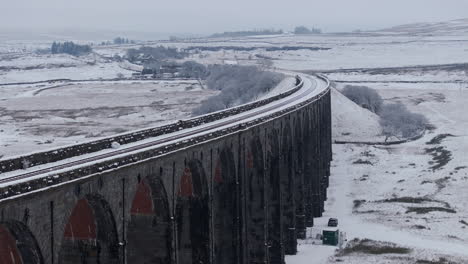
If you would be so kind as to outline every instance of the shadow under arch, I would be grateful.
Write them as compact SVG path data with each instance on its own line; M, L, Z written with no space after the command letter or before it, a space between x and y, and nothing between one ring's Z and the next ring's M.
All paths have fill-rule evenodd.
M157 178L148 177L141 180L140 181L133 199L130 214L130 220L127 230L127 263L141 263L168 264L172 263L171 252L172 234L171 229L172 228L167 194L161 179Z
M302 127L304 144L303 150L304 156L303 162L304 180L304 198L305 204L304 208L305 212L305 221L306 227L312 227L314 224L313 201L313 191L312 187L314 175L314 161L313 136L313 125L310 116L309 111L305 111L303 121Z
M295 227L295 184L293 153L292 139L290 126L286 124L283 129L281 136L281 142L280 174L281 203L282 223L284 235L283 236L283 241L285 252L285 254L294 255L297 251L297 239Z
M308 159L310 157L305 156L304 149L303 127L302 126L301 118L297 118L294 131L294 144L295 148L294 155L295 183L295 187L294 191L295 195L296 221L296 232L297 238L302 239L306 239L306 232L305 209L305 185L304 176L305 178L304 169L304 159Z
M255 136L250 143L250 150L247 154L246 160L247 164L247 189L246 193L247 199L247 243L246 247L248 252L248 263L266 263L267 249L265 245L266 239L265 220L266 222L265 209L265 179L264 156L262 143L259 137Z
M208 187L204 170L200 161L196 160L192 160L187 163L176 192L177 197L176 210L177 236L177 255L178 263L191 263L195 264L204 263L210 263L210 227Z
M43 264L44 262L36 239L26 225L18 221L6 221L0 223L0 262L3 264L17 264L21 263L28 264Z
M268 212L268 245L269 249L268 254L269 263L274 264L284 264L284 248L282 244L283 239L283 235L281 199L280 165L280 148L278 131L274 128L268 136L269 146L267 154L268 172L268 195L267 193L268 200L268 204L267 208Z
M238 246L239 248L238 234L239 226L237 219L238 216L237 211L238 206L236 178L236 165L234 155L231 149L224 147L219 154L215 169L215 174L213 180L213 201L214 241L214 263L220 263L231 264L238 263L239 253Z
M115 264L119 263L119 244L117 231L113 214L108 203L100 195L92 194L82 199L78 200L68 220L64 231L63 238L59 254L59 259L58 263L64 264L89 263L104 263Z

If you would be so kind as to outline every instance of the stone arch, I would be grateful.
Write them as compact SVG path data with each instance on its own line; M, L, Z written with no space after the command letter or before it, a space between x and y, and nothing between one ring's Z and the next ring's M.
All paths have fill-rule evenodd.
M247 244L245 247L248 252L248 263L266 263L267 249L265 245L266 239L265 220L265 208L266 204L265 199L265 175L264 160L263 145L258 136L255 136L250 142L246 156L246 177L247 188L246 193L247 205Z
M234 263L238 263L239 254L238 249L239 243L237 235L239 228L239 224L237 220L238 215L237 211L238 205L237 192L236 165L233 152L230 148L226 147L221 150L216 164L213 181L213 197L214 253L214 263L223 263L227 264Z
M279 168L280 172L281 206L283 231L284 233L283 241L285 249L285 253L291 255L297 253L297 238L295 228L295 214L296 216L295 207L295 177L294 172L293 149L293 145L290 126L287 123L283 128L281 140L280 166Z
M268 218L268 245L269 249L268 253L269 263L274 264L282 264L284 261L284 248L282 243L283 239L283 233L281 199L280 163L280 148L278 131L274 129L268 134L268 150L267 154L268 174L268 185L267 192L268 204L267 208L268 212L267 214Z
M167 194L163 184L160 178L147 177L139 181L131 206L130 215L130 220L127 230L127 263L143 263L168 264L172 263L171 252L172 235L171 228L171 221Z
M210 263L210 225L208 187L205 172L201 163L199 160L191 160L185 167L179 184L176 190L177 201L176 208L177 240L177 253L178 263L191 263L195 264L202 263Z
M22 263L27 264L40 264L44 263L37 241L26 225L17 221L6 221L0 223L0 259L2 264L18 264Z
M63 264L70 263L119 263L119 244L117 231L113 214L108 203L100 195L88 195L84 198L78 200L66 223L61 246L59 253L59 263Z

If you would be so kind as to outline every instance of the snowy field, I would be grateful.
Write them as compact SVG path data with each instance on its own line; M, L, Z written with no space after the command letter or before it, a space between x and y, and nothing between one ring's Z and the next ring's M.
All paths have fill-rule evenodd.
M218 92L202 89L197 81L165 81L127 82L122 82L70 83L42 86L6 86L0 88L0 155L5 157L74 143L147 127L161 125L168 122L189 117L193 108L197 107L203 99Z
M343 263L429 263L468 263L468 162L465 156L468 151L468 117L467 113L468 90L468 36L466 32L444 34L438 29L437 34L412 35L389 33L301 36L286 35L228 39L201 39L178 42L150 42L150 46L163 45L182 48L197 46L255 48L251 50L238 51L229 48L219 51L203 51L190 55L189 59L208 64L225 63L247 65L261 65L265 59L271 61L276 70L325 71L336 87L332 94L333 118L333 139L343 141L383 141L378 117L348 100L337 91L348 84L364 85L377 89L386 102L403 102L410 110L426 115L435 129L427 131L422 138L406 144L387 146L355 145L334 145L331 181L325 216L316 220L316 225L310 230L308 239L299 241L299 253L295 256L287 256L286 264ZM9 156L74 143L185 118L205 98L216 93L201 88L197 82L166 82L138 81L62 83L6 86L1 84L16 82L29 82L63 78L78 79L114 78L120 73L127 77L139 69L137 65L111 60L114 55L123 56L130 45L95 47L93 54L78 58L66 55L40 55L34 52L36 48L44 48L48 43L27 41L23 46L10 42L0 42L0 156ZM324 228L329 217L338 217L340 231L347 233L348 245L342 250L329 246L323 246L313 237ZM268 47L302 47L310 49L268 51ZM292 80L286 80L275 92L279 92L289 85Z

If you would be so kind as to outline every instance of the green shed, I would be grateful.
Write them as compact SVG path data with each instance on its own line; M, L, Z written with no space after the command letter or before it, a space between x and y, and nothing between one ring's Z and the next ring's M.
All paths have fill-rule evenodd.
M339 237L339 230L337 229L325 229L327 230L323 230L322 239L322 243L325 245L331 245L335 246L338 245Z

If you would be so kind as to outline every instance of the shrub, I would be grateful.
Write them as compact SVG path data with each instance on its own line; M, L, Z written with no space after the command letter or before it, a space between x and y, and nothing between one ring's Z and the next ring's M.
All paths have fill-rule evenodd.
M254 100L260 95L265 93L278 84L284 77L282 74L264 71L254 66L220 65L213 65L208 68L210 73L206 81L208 88L214 90L219 90L220 94L209 98L201 103L203 104L193 111L193 115L198 115L212 112L235 106L241 104Z
M343 250L340 251L339 256L344 256L349 255L355 253L360 254L364 253L365 254L377 255L388 254L408 254L412 251L410 248L398 246L397 244L388 242L378 241L367 239L362 240L357 238L350 241Z
M381 97L376 90L365 86L358 86L346 85L342 91L342 94L346 96L349 99L362 107L367 109L375 113L379 113L383 105L383 101Z
M147 61L159 61L169 59L181 59L187 56L186 53L175 48L161 46L155 47L147 47L145 46L138 49L131 49L127 50L127 57L129 61L134 62L144 57Z
M393 104L385 104L382 108L380 112L380 123L382 127L384 135L388 137L393 136L398 137L402 137L407 138L412 137L424 130L428 122L424 116L420 114L410 112L403 104L399 103Z
M207 68L205 65L198 63L194 61L187 61L183 63L182 62L180 72L180 76L188 78L190 78L205 79L208 75L209 73Z

